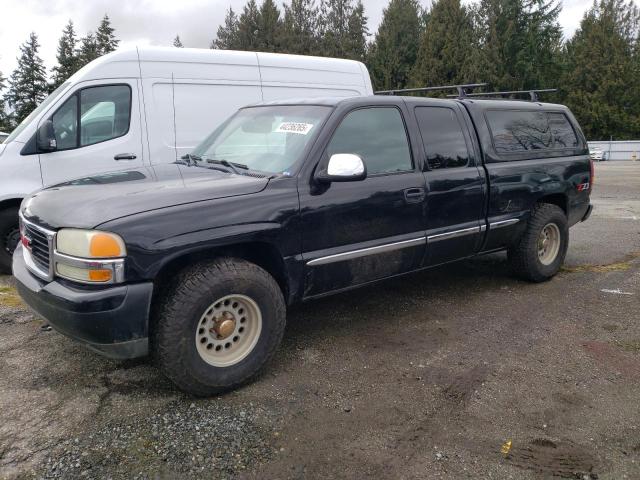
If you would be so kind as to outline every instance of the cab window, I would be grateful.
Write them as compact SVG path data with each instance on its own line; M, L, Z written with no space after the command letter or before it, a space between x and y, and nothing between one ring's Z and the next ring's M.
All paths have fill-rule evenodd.
M469 164L469 154L462 126L453 110L445 107L417 107L415 111L418 124L423 141L429 168L434 169L465 167Z
M129 131L131 104L131 91L128 85L111 85L85 88L71 96L56 112L51 118L56 139L58 151L86 146L98 143L125 135Z
M351 112L344 118L334 134L327 149L328 156L339 153L359 154L366 166L368 174L392 173L412 170L413 166L407 137L402 117L399 110L394 107L372 107L359 109Z

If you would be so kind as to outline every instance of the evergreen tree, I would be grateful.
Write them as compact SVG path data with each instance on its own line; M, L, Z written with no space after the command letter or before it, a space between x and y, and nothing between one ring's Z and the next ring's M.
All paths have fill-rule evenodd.
M474 49L474 32L471 16L465 7L461 5L460 0L437 0L430 11L427 23L420 44L415 65L411 73L411 84L416 87L467 83L471 82L473 76L472 67L472 53Z
M408 85L410 71L416 61L418 48L422 30L421 9L417 0L391 0L383 12L382 20L370 49L367 63L376 89L396 89L403 88Z
M77 39L73 23L70 19L59 40L56 57L58 64L52 68L52 74L53 88L56 88L65 81L78 70L79 66L78 59L76 53L76 49Z
M177 48L183 48L183 45L179 36L177 34L173 41L173 46Z
M94 35L91 31L87 35L80 40L80 45L76 55L78 60L78 64L79 68L89 63L100 56L99 49Z
M242 50L253 51L259 50L260 45L260 41L259 37L261 20L260 13L255 0L249 0L244 7L238 23L238 49Z
M259 21L258 49L262 51L273 52L279 51L280 36L281 36L282 21L280 17L280 12L273 0L264 0L260 8Z
M315 5L314 0L291 0L290 5L284 4L284 17L281 35L281 42L282 51L287 53L304 54L313 54L318 53L318 44L317 25L318 9Z
M493 88L507 90L517 90L527 88L541 88L557 82L558 71L561 67L562 31L557 19L561 8L560 3L554 4L555 0L481 0L478 12L478 30L481 35L480 66L479 70L483 76L482 80L489 82Z
M320 7L319 26L319 32L321 40L320 53L324 56L363 60L368 32L366 24L367 19L364 14L364 8L360 0L355 6L352 0L323 0Z
M110 20L107 14L105 14L98 28L95 36L95 40L97 48L98 56L113 52L117 47L120 41L115 38L114 29L111 25Z
M231 7L230 7L226 14L224 24L218 27L216 39L213 40L211 44L211 48L224 49L239 49L239 21L237 16Z
M5 97L9 105L13 108L15 119L18 123L28 116L47 95L48 91L48 87L46 79L46 71L42 60L38 54L39 45L37 35L32 32L27 40L20 48L21 54L18 59L18 65L15 71L13 72L9 81L9 89Z
M637 53L639 16L637 8L631 2L626 4L621 0L602 0L595 3L586 13L577 31L566 47L566 71L562 84L566 102L580 122L585 134L589 140L607 140L611 137L619 140L630 139L637 139L640 131L640 83Z
M7 133L10 132L13 128L10 116L6 108L4 97L0 96L0 131ZM0 71L0 93L5 87L5 79Z
M358 0L348 20L348 33L346 46L346 57L364 62L367 52L367 38L369 35L367 24L367 17L365 16L364 7L362 1Z

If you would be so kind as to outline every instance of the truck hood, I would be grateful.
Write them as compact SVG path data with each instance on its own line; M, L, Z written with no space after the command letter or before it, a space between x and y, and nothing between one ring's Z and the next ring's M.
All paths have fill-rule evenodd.
M40 190L26 199L22 205L22 214L28 219L40 225L53 229L64 227L85 228L93 228L108 221L148 211L186 204L222 198L256 193L262 191L269 182L268 178L232 174L200 167L171 164L133 170L119 171L82 178Z

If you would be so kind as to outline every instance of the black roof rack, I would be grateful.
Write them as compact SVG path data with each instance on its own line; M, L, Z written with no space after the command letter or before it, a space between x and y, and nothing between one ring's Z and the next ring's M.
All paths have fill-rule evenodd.
M392 95L406 93L415 93L436 91L449 90L457 90L459 95L450 95L454 97L465 97L473 94L467 92L475 88L487 86L487 83L475 83L473 84L465 84L455 85L439 86L403 89L384 90L373 92L378 95Z
M507 91L485 92L473 93L469 93L464 96L469 97L501 97L517 95L526 94L530 95L530 101L538 101L538 93L545 93L556 92L558 89L553 88L551 89L537 89L527 90ZM457 97L459 96L453 95L448 95L448 97Z

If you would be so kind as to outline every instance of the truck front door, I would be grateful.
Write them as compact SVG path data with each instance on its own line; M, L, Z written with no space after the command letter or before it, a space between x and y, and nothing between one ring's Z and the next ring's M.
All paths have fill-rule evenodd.
M404 103L400 101L395 105L361 107L346 113L337 127L323 154L323 162L332 154L342 153L357 154L363 159L367 169L367 178L362 181L316 185L313 181L300 183L301 222L303 258L305 262L305 296L314 296L405 272L419 267L423 258L425 245L424 224L425 185L423 176L413 158L403 117Z

